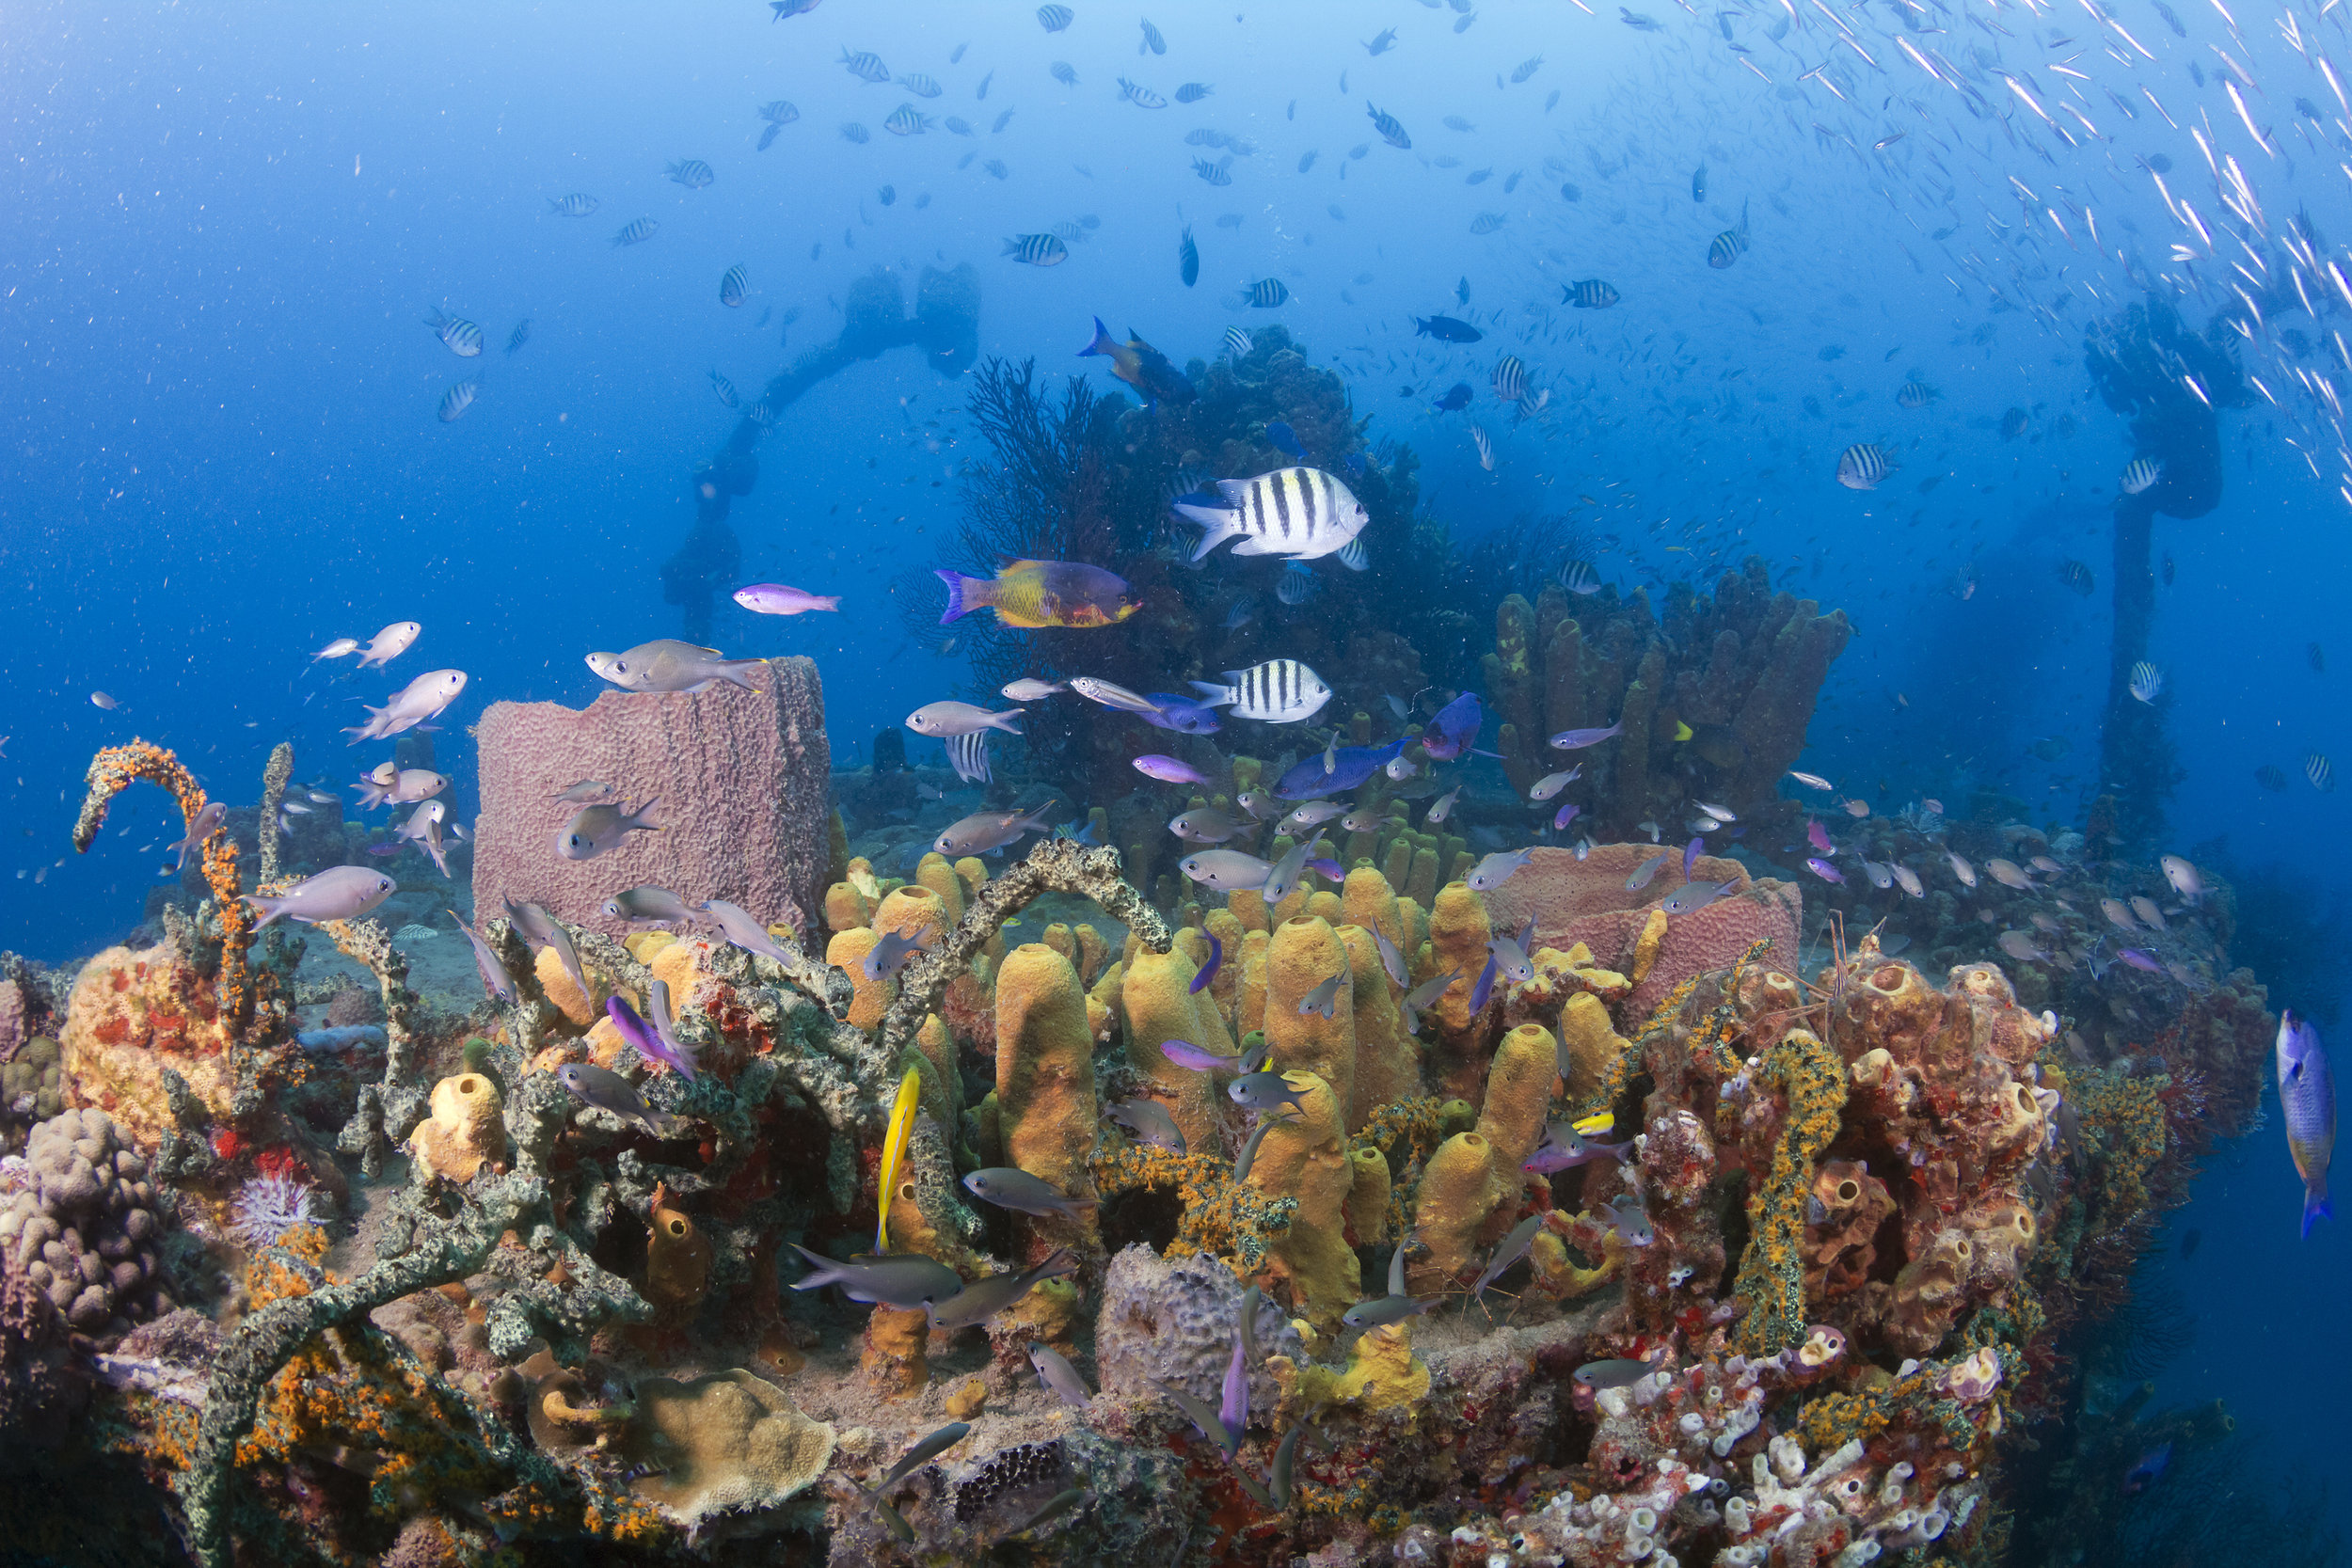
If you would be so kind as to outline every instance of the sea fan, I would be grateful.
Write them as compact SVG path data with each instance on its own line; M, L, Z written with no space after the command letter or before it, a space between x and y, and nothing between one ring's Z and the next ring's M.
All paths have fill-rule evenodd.
M288 1174L262 1174L244 1183L235 1195L233 1230L240 1240L256 1249L277 1244L291 1229L318 1224L322 1216L313 1209L313 1189L307 1183Z

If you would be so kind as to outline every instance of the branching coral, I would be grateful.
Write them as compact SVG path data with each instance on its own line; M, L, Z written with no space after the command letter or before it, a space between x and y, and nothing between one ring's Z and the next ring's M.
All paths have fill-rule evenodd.
M192 831L209 801L205 792L173 752L135 738L126 745L103 749L93 757L86 775L87 789L72 836L76 851L87 852L104 822L113 797L134 781L145 780L171 791L180 806L186 825ZM219 1007L224 1016L239 1025L250 1016L252 998L247 991L246 951L252 926L252 913L242 901L234 840L223 828L216 827L200 847L204 876L215 895L213 916L221 942L218 979Z

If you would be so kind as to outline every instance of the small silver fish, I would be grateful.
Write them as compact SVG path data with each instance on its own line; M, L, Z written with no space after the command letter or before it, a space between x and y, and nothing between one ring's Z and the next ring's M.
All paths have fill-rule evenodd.
M555 837L555 852L565 860L585 862L618 848L631 832L657 832L663 831L646 816L659 802L659 797L629 812L610 803L582 807Z
M1037 1216L1057 1215L1073 1219L1083 1219L1086 1211L1096 1207L1095 1200L1066 1194L1052 1183L1015 1167L993 1167L974 1171L963 1178L963 1185L976 1196L1001 1208Z
M634 1122L658 1138L669 1138L677 1127L674 1119L656 1111L626 1077L587 1063L565 1063L556 1070L559 1082L582 1103Z
M1236 1077L1228 1085L1228 1095L1237 1105L1268 1113L1279 1107L1293 1107L1303 1113L1304 1106L1299 1097L1308 1091L1293 1086L1284 1073L1274 1071L1258 1071Z
M1726 881L1720 883L1693 882L1687 884L1661 901L1660 907L1670 916L1685 914L1702 909L1723 897L1734 888L1734 883Z
M1625 884L1626 892L1639 891L1646 887L1664 864L1673 858L1671 854L1662 852L1646 862L1630 876Z
M940 853L950 858L982 854L1009 845L1030 832L1043 832L1049 829L1048 814L1060 802L1051 799L1025 815L1018 811L1004 813L981 813L961 819L939 835L932 847Z
M1017 736L1022 733L1014 721L1024 710L1017 708L993 713L970 704L951 701L930 703L910 713L905 721L906 728L935 739L973 733L985 728L993 728Z
M1089 1406L1092 1396L1079 1373L1064 1356L1041 1341L1032 1341L1027 1348L1027 1355L1042 1385L1073 1407L1084 1409Z
M1064 1247L1026 1273L996 1275L972 1283L957 1295L932 1305L929 1317L931 1328L944 1330L977 1325L1019 1302L1039 1283L1047 1278L1075 1273L1079 1266L1076 1256Z
M1468 874L1467 882L1470 890L1485 893L1498 888L1529 863L1533 853L1532 847L1515 851L1497 851L1486 856Z
M647 885L624 890L605 901L600 910L609 918L637 921L673 922L694 922L697 913L677 895L656 886Z
M1462 790L1458 786L1432 803L1423 819L1426 825L1441 825L1446 821Z
M616 792L611 784L595 780L581 780L550 798L553 802L578 804L589 802Z
M954 1270L926 1256L907 1254L868 1255L838 1262L797 1243L789 1243L810 1266L811 1272L791 1286L795 1291L805 1291L838 1283L851 1301L913 1309L952 1296L961 1290L964 1282Z
M1186 1151L1186 1144L1181 1130L1160 1101L1138 1096L1114 1102L1104 1111L1105 1117L1125 1128L1134 1134L1137 1141L1181 1154Z
M1226 892L1263 888L1274 869L1273 864L1258 857L1235 850L1211 849L1190 856L1179 863L1179 868L1184 876L1213 890Z
M1303 996L1297 1005L1296 1010L1301 1016L1318 1012L1327 1022L1335 1016L1337 992L1343 979L1346 977L1343 972L1328 977Z
M861 969L870 982L892 978L910 961L914 954L928 945L919 937L893 931L882 933L876 944L861 961Z

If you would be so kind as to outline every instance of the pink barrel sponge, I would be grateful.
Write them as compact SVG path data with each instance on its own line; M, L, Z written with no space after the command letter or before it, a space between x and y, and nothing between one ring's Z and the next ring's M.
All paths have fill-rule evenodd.
M812 659L785 657L751 673L756 692L722 682L701 692L605 693L579 711L552 703L494 703L476 726L481 796L473 872L475 906L485 919L501 913L504 898L539 903L567 922L619 936L628 925L602 913L601 904L621 890L651 883L693 904L720 898L806 935L818 910L827 865L830 757L821 683ZM605 783L630 807L660 798L652 816L661 831L627 833L619 847L587 861L564 859L554 849L558 832L579 808L553 798L584 780Z
M1531 917L1536 924L1535 944L1562 949L1581 941L1600 966L1627 971L1650 909L1682 886L1680 846L1634 843L1596 847L1581 863L1569 848L1536 847L1527 865L1486 898L1491 924L1496 930L1514 930ZM1702 855L1692 869L1693 881L1735 883L1732 893L1689 914L1672 917L1656 962L1618 1008L1622 1022L1637 1026L1681 980L1708 970L1728 967L1759 937L1773 942L1764 961L1786 972L1794 968L1802 922L1802 896L1796 885L1770 878L1755 881L1737 861ZM1629 892L1625 884L1646 862L1662 853L1668 858L1643 889Z

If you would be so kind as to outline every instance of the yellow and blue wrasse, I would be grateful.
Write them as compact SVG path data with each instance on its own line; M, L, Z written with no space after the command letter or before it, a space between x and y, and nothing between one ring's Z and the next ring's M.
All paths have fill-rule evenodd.
M2301 1222L2301 1235L2307 1239L2315 1219L2333 1216L2327 1183L2335 1129L2335 1099L2330 1069L2316 1029L2307 1021L2282 1009L2276 1043L2276 1065L2282 1113L2290 1151L2307 1190Z
M1100 317L1096 317L1094 338L1078 356L1102 356L1112 360L1112 374L1133 387L1145 400L1147 406L1155 406L1160 400L1180 404L1189 403L1197 395L1191 383L1162 353L1134 334L1122 344L1111 335Z
M1082 563L1025 559L1008 562L993 579L977 578L945 569L934 569L949 589L942 625L984 607L995 610L1002 625L1026 629L1099 627L1114 625L1134 615L1141 607L1123 578L1103 568Z
M888 1212L898 1175L910 1137L918 1104L921 1077L919 1070L910 1069L900 1083L888 1125L878 1176L878 1223L876 1249L878 1256L889 1252L887 1234Z

